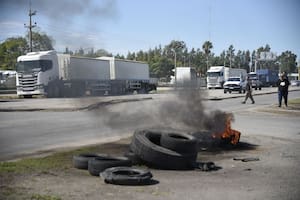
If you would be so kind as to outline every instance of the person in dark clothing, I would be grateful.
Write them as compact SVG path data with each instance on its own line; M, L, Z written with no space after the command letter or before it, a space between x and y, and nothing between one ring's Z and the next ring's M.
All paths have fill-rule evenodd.
M249 77L247 77L246 88L245 86L246 93L245 100L242 102L244 105L249 97L252 102L253 105L255 102L252 95L252 88L251 84L250 80L251 81Z
M287 77L283 74L281 74L278 81L277 80L278 94L278 100L279 102L278 107L281 107L282 101L282 97L284 100L284 102L286 107L288 106L287 101L288 103L288 88L290 84L290 83Z

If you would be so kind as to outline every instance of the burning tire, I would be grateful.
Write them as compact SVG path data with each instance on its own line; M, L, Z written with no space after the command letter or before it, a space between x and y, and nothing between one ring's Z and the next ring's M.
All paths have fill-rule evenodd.
M105 157L101 156L103 157L97 157L92 159L88 161L88 170L91 175L95 176L99 176L99 173L103 171L108 168L122 166L132 166L132 163L128 158L124 157L108 157L110 156Z
M160 139L161 146L166 148L181 153L195 153L197 150L197 142L196 138L191 135L184 133L175 133L171 132L173 133L165 133L161 135L161 141Z
M84 153L86 154L81 154L73 156L73 166L78 169L88 169L88 162L89 160L100 156L100 155L89 153Z
M160 142L162 134L160 131L152 130L136 130L135 132L130 146L131 150L150 166L156 168L162 169L181 170L192 169L194 168L197 155L197 152L185 153L185 154L174 151L161 146Z
M111 167L113 168L109 168L99 174L104 179L105 183L115 184L120 185L146 185L150 183L152 177L152 173L150 171L127 167Z

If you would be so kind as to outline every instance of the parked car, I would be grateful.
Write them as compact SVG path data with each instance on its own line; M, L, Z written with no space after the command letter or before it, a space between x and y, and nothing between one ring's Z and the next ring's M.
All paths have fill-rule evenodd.
M291 80L290 82L291 86L300 86L300 80Z
M224 83L223 87L224 89L224 93L228 93L227 92L231 93L233 91L238 91L240 93L245 93L245 89L246 83L241 77L231 77Z

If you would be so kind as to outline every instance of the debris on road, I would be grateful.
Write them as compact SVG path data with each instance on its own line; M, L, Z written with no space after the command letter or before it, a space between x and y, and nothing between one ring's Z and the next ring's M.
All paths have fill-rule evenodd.
M261 160L257 157L248 157L246 158L234 158L232 159L236 161L249 162L253 161L257 161Z

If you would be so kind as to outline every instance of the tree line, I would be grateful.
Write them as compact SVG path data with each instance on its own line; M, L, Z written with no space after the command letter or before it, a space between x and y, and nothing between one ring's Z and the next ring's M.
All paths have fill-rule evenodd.
M128 52L126 56L119 54L115 55L103 49L94 50L93 48L83 48L73 51L66 47L64 53L70 54L76 56L92 57L113 56L117 58L147 62L150 67L150 73L156 75L157 77L169 79L174 72L175 62L177 67L194 67L200 76L205 76L207 69L211 66L227 66L233 68L240 68L245 69L249 72L254 70L255 61L259 61L256 63L258 69L264 69L266 68L281 71L285 71L289 73L297 72L297 65L296 61L297 57L292 51L286 51L277 56L274 60L268 61L261 60L260 57L261 52L271 52L271 46L268 44L250 52L250 50L236 50L233 45L229 45L228 49L224 50L217 56L213 51L213 44L209 41L205 41L200 47L189 49L184 41L178 41L174 40L165 46L159 45L146 51L141 50L137 52ZM27 39L28 37L23 37L9 38L0 44L0 68L6 70L15 70L17 57L24 54L29 51L29 43ZM54 40L44 33L37 32L33 32L33 47L34 51L41 51L54 49L53 46Z

